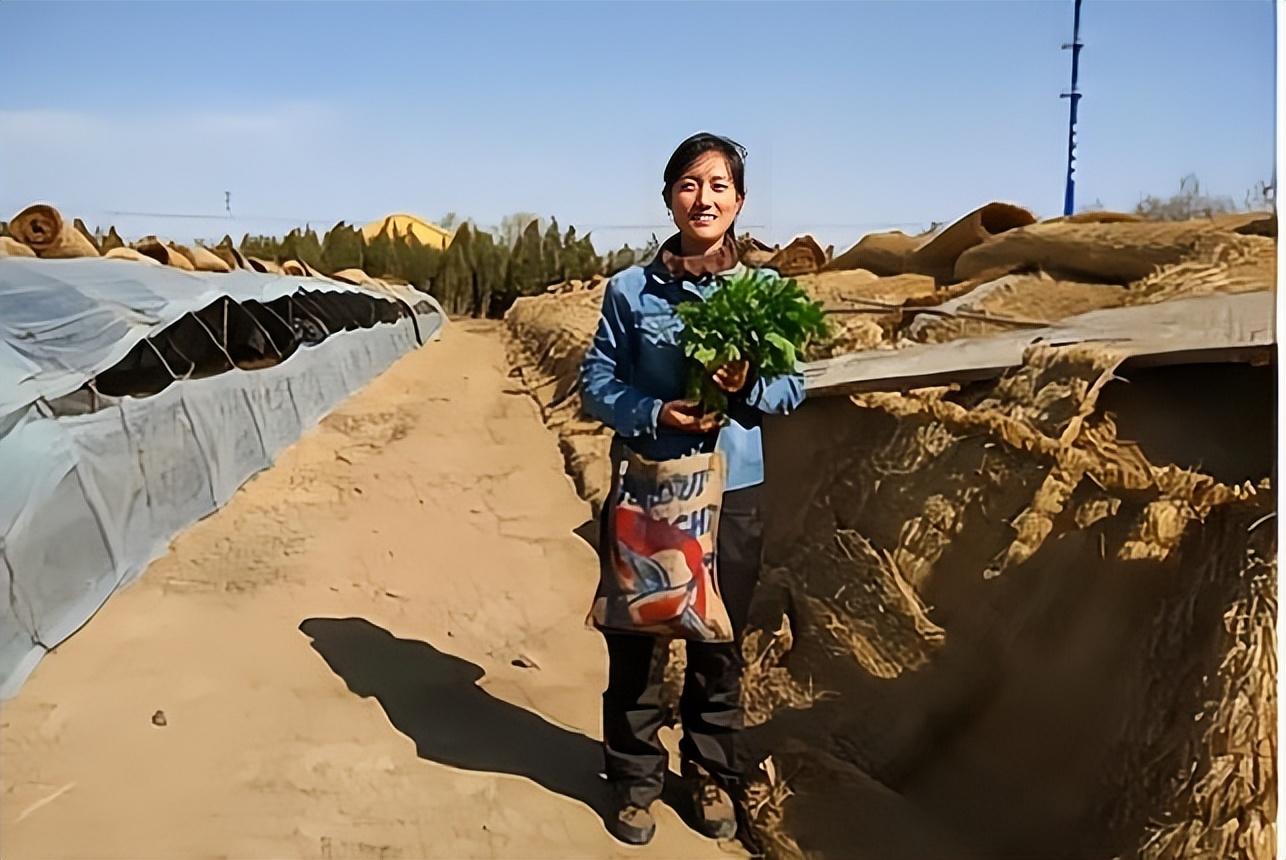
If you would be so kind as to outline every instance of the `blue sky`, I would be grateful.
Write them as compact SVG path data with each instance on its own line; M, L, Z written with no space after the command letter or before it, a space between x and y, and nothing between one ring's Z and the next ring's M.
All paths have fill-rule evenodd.
M306 220L323 229L340 218L360 223L394 210L436 217L453 210L490 225L511 211L533 211L593 231L600 247L664 232L659 174L674 145L697 129L729 134L747 146L749 195L742 222L773 242L806 230L843 247L867 231L890 227L918 229L993 199L1014 201L1049 216L1062 211L1068 80L1072 0L991 2L711 3L30 3L0 2L0 51L6 71L0 93L0 219L43 199L93 224L115 223L127 237L153 231L178 239L285 230ZM1170 193L1184 174L1196 173L1207 190L1239 198L1274 168L1274 9L1268 0L1084 0L1078 202L1128 209L1145 193ZM222 214L224 190L233 192L231 221L110 214L116 212Z

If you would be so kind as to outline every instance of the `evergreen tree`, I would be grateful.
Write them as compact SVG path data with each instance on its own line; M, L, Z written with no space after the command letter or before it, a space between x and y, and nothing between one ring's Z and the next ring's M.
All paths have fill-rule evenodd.
M315 268L321 268L321 245L315 232L310 228L301 231L298 227L290 231L282 241L278 249L279 261L296 260Z
M604 262L593 246L590 233L580 240L581 246L580 257L582 264L580 278L589 279L604 272Z
M322 248L321 243L316 233L309 225L300 236L297 250L299 255L297 259L316 269L320 269L322 265Z
M382 277L388 275L397 275L395 253L392 240L387 231L382 231L368 243L364 253L363 266L366 273L374 277Z
M581 278L582 263L581 258L582 250L576 235L576 230L574 226L569 226L562 241L561 258L560 258L562 274L565 280L577 279Z
M341 221L326 233L322 244L320 269L331 274L339 271L352 268L361 269L363 265L364 240L360 230Z
M299 259L298 250L299 244L297 230L292 229L280 242L277 253L278 255L278 262L282 262Z
M473 265L471 250L473 231L467 223L458 228L444 255L438 276L433 282L431 293L441 303L448 314L463 314L472 312L473 276Z
M564 280L587 280L601 273L603 264L595 250L589 235L577 238L575 226L568 228L563 241L562 254L562 272Z
M281 262L285 259L282 255L282 245L275 237L261 236L253 236L245 234L239 246L241 253L245 256L251 256L270 261Z
M401 237L394 245L395 258L402 277L418 288L426 288L438 270L442 253L435 248L424 245L412 231L408 230L405 236Z
M503 312L497 299L499 294L503 292L508 252L502 244L497 243L491 234L486 232L477 232L473 237L474 280L473 303L473 313L478 316L487 316Z
M526 212L517 212L503 217L499 226L497 241L510 251L514 249L522 233L531 222L537 222L539 231L539 218L534 213Z
M552 219L543 239L541 255L542 263L542 271L541 286L545 286L565 280L564 269L562 262L562 245L560 233L556 219Z
M621 248L609 256L607 268L607 274L613 275L636 264L635 252L627 244L623 244Z
M544 287L545 267L543 259L543 238L540 232L538 222L532 220L523 231L511 255L511 262L506 292L510 301L519 296L534 295L542 291Z

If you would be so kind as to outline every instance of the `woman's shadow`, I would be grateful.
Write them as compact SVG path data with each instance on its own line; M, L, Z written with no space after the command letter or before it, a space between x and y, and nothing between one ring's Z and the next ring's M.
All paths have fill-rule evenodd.
M425 642L399 638L362 618L309 618L299 626L318 653L354 694L378 700L393 726L415 742L419 757L467 770L524 776L549 790L581 802L605 820L610 806L607 785L599 776L602 764L601 745L584 735L556 726L534 713L496 698L475 684L486 674L478 665L440 651Z

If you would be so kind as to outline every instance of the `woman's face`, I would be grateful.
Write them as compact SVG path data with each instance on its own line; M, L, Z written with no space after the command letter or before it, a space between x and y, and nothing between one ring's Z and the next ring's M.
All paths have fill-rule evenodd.
M697 159L672 186L670 193L670 207L675 224L690 247L705 251L717 245L732 225L744 202L744 198L738 194L725 158L719 152L707 152Z

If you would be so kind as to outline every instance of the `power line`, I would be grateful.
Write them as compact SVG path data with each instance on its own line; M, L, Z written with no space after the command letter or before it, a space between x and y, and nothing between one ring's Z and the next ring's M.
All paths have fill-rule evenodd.
M331 217L298 217L274 215L161 212L122 210L100 210L102 215L122 217L140 217L225 222L267 221L293 224L330 223ZM924 226L925 221L907 221L903 222L877 221L837 223L783 222L778 223L777 227L803 228L804 232L815 230L832 230L911 227ZM612 224L593 223L585 224L569 222L582 231L631 230L673 230L673 222L656 223ZM769 226L763 223L739 224L738 229L763 230ZM338 219L355 223L363 219Z
M229 221L274 221L296 223L328 223L330 218L313 218L244 214L233 215L225 214L190 213L175 213L111 210L102 210L103 214L112 216L133 217L171 218L182 219Z

